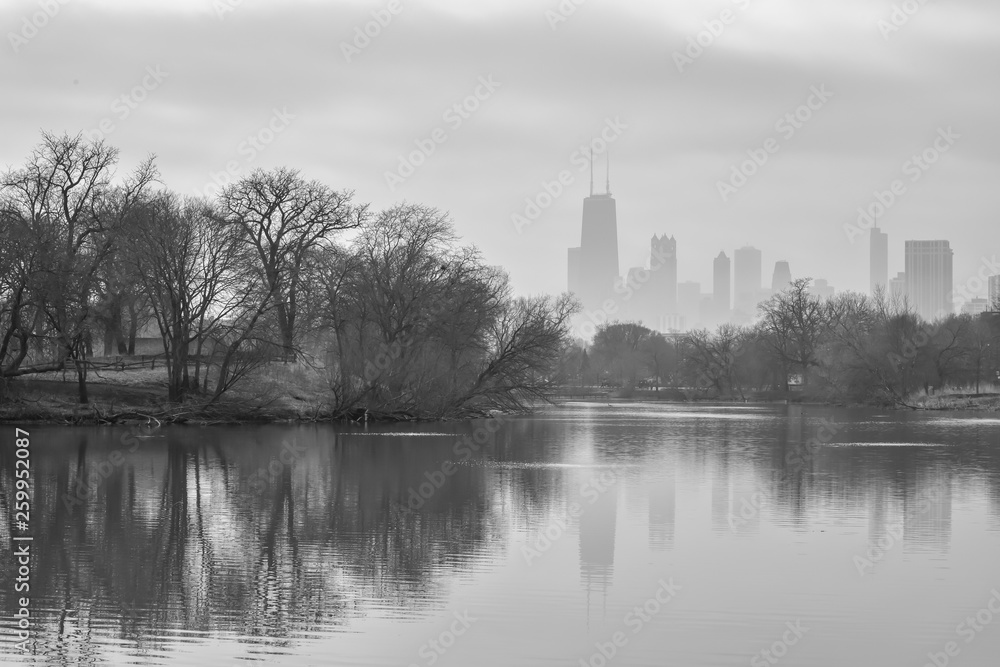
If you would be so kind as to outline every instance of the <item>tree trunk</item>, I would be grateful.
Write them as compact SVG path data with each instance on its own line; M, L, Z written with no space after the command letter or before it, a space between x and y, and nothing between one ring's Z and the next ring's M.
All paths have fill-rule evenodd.
M123 355L127 353L127 347L125 343L123 332L122 310L120 305L119 305L114 315L114 337L118 354Z
M103 333L103 354L106 358L112 356L114 336L109 326Z
M89 400L86 381L86 360L76 357L74 361L77 374L78 382L79 404L84 405L89 404Z
M196 351L195 349L196 356L193 382L191 386L193 390L197 392L201 384L200 377L202 361L203 342L203 338L200 333L196 341ZM207 367L206 369L206 378L207 376Z
M128 309L130 318L127 347L127 354L131 356L135 355L135 346L137 334L138 324L137 320L138 316L134 303L128 303Z

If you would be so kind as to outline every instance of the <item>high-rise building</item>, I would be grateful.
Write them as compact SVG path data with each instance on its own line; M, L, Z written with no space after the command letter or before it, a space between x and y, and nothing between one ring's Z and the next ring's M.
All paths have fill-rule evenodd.
M675 332L679 332L683 330L684 326L683 318L678 313L674 313L659 318L651 328L662 333Z
M735 250L734 255L734 310L739 311L745 317L751 317L755 314L758 301L761 295L761 251L752 247L746 246Z
M582 295L580 282L581 276L581 269L580 262L581 248L577 247L568 249L568 291L575 294L579 297Z
M678 311L683 319L684 329L689 330L698 326L701 320L700 313L701 289L700 283L691 281L687 281L678 284L677 293Z
M731 301L731 260L721 250L713 263L713 298L716 311L716 316L719 322L724 322L728 320L730 310L732 306Z
M887 297L892 301L901 302L906 296L906 276L905 272L898 272L896 277L890 279Z
M784 290L792 283L789 263L783 260L776 262L772 278L771 293L775 294Z
M593 166L591 162L591 181L590 194L583 202L581 242L579 248L570 248L568 252L568 284L577 288L570 288L583 304L585 311L600 310L604 301L614 295L614 286L620 278L618 252L616 201L611 195L609 179L606 193L595 195L593 189Z
M624 289L619 290L619 308L616 319L631 321L638 321L647 326L651 326L652 315L650 311L649 304L651 294L649 286L649 275L647 270L642 266L629 268L626 276Z
M828 300L832 298L834 294L834 287L828 284L828 281L824 279L816 279L813 283L810 289L811 293L821 300Z
M713 328L718 324L727 322L729 317L729 312L720 313L717 306L713 295L709 294L702 294L699 306L699 327L704 328Z
M988 277L988 310L991 312L1000 312L1000 274Z
M870 293L875 294L877 287L881 286L882 290L887 292L889 288L888 273L888 235L874 226L871 230L870 243Z
M988 299L986 298L976 297L962 304L960 311L963 314L977 315L988 311Z
M644 287L650 293L647 301L650 305L651 313L657 323L654 329L665 330L660 323L667 321L669 317L678 314L677 293L677 255L676 240L672 237L668 238L665 234L661 237L653 236L650 242L650 276L648 285Z
M909 302L917 314L927 321L932 321L952 313L954 308L952 299L953 277L953 253L947 240L931 240L927 241L907 240L905 244L905 258L906 292Z

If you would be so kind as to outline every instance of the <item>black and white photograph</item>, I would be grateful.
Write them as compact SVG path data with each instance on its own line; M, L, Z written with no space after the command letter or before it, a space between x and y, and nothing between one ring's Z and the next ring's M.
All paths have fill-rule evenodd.
M997 0L0 0L0 664L32 666L651 667L996 667L1000 662L1000 10Z

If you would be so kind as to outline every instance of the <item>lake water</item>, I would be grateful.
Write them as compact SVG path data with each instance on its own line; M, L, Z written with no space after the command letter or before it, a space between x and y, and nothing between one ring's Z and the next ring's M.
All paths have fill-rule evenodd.
M601 404L550 407L533 416L467 423L346 428L323 425L214 428L31 428L31 595L32 635L27 656L13 651L16 563L10 551L14 489L13 426L1 428L0 661L31 664L306 665L396 666L631 665L854 665L886 667L934 664L993 667L1000 661L1000 415L912 413L792 406Z

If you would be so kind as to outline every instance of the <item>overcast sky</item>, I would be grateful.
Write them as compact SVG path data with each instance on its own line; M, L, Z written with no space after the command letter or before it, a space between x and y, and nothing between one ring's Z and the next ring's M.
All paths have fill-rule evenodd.
M649 237L664 233L678 238L679 280L697 280L710 292L712 257L748 243L762 249L766 285L776 260L788 259L794 277L826 278L838 289L868 289L868 234L844 231L897 179L900 194L879 220L890 239L890 273L903 270L903 239L949 239L955 251L955 283L960 285L1000 249L1000 4L995 0L759 0L583 1L559 0L315 2L299 0L5 0L0 4L2 107L0 165L20 165L44 130L102 133L122 153L122 170L154 152L166 186L191 195L232 173L288 165L379 208L407 199L449 210L463 239L480 247L490 263L506 266L520 293L566 290L566 247L579 244L582 201L590 188L584 162L574 153L604 132L611 142L611 186L617 201L622 271L647 260ZM527 226L511 221L563 171L564 191ZM768 159L739 187L723 188L749 152ZM409 176L400 179L400 158L418 150L416 142L435 148ZM597 157L598 191L604 191L604 155ZM934 164L906 163L926 151Z

